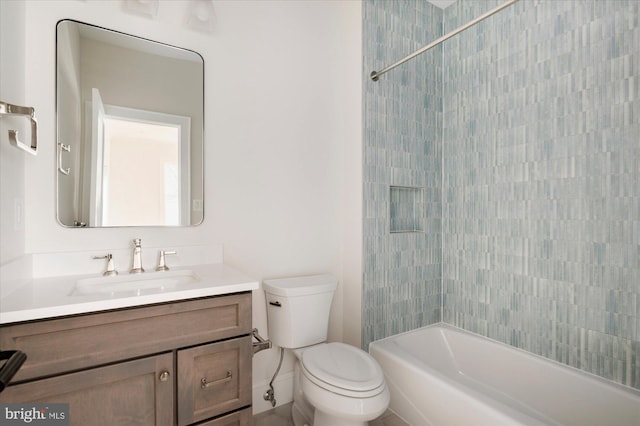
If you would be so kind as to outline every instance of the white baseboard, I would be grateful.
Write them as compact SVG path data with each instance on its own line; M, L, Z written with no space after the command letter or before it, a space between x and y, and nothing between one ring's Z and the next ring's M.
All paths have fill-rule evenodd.
M293 388L294 372L290 371L282 374L279 374L274 381L273 385L275 392L276 406L284 405L293 401ZM273 408L269 401L264 400L263 395L269 388L269 379L253 384L252 393L253 398L252 402L254 415L271 409Z

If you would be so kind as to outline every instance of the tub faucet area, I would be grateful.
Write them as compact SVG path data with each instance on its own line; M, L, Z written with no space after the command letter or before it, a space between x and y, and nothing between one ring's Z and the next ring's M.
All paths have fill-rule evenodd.
M145 271L142 265L141 256L142 249L141 248L141 238L133 239L134 248L133 250L132 267L130 271L131 274L141 273L145 272Z

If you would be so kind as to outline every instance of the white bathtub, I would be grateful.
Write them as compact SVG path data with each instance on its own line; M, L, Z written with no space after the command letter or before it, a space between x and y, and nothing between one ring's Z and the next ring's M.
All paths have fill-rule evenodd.
M391 393L390 408L412 426L445 425L466 426L525 425L640 426L640 391L622 386L509 346L445 324L437 324L370 343L370 352L381 365Z

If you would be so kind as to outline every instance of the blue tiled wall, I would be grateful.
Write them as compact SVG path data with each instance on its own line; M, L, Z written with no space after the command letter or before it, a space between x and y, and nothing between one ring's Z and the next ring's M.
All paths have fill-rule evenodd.
M363 347L367 347L370 341L439 321L441 317L441 207L442 57L441 47L416 60L390 72L374 83L367 77L372 70L379 70L441 35L442 10L422 0L368 0L363 3L364 25L364 168L364 210ZM424 228L424 232L391 233L390 185L422 188L419 211L424 217L418 221ZM399 197L407 202L415 202L414 197ZM399 212L404 206L396 206Z
M445 43L443 54L443 261L444 321L639 389L640 385L640 2L623 0L523 0ZM444 11L445 33L503 2L460 0Z
M425 199L424 194L424 188L394 186L390 186L390 210L389 214L390 218L390 233L411 232L425 232L425 223L424 203Z
M364 78L364 232L363 343L441 320L638 389L640 382L640 0L523 0L384 76L375 84ZM443 12L420 0L364 1L364 73L383 67L499 4L502 0L459 0ZM426 233L389 234L389 185L425 187Z

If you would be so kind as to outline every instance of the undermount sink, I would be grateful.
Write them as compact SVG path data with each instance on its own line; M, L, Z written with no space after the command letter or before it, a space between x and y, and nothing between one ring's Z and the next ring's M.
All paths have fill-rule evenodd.
M178 270L172 271L149 272L137 274L132 274L81 279L77 281L72 293L71 294L75 296L96 294L115 293L128 293L134 295L139 295L152 293L169 290L177 290L179 287L199 281L199 277L191 270Z

